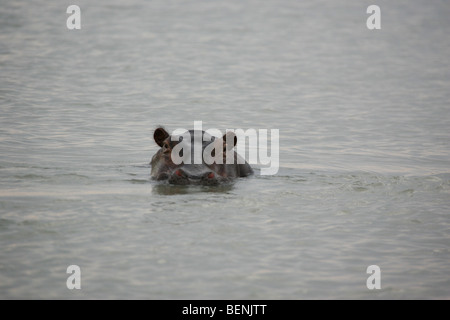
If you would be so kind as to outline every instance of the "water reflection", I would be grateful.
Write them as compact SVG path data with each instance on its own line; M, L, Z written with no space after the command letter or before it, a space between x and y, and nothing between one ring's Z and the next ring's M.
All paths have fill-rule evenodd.
M234 189L234 183L229 183L221 185L213 186L189 185L174 185L166 183L155 183L152 189L152 193L159 195L180 195L184 194L207 193L226 193Z

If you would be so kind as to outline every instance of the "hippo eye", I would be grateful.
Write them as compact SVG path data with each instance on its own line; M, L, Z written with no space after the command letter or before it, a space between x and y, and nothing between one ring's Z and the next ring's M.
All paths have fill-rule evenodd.
M163 144L163 149L164 151L169 149L169 145L167 142Z

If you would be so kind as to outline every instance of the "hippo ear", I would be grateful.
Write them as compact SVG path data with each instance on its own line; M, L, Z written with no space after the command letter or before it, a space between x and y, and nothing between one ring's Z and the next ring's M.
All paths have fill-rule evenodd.
M223 137L223 147L225 151L227 145L229 145L229 149L231 150L237 143L237 138L234 132L228 131Z
M169 136L169 135L165 129L161 127L159 128L157 128L154 132L154 139L158 146L162 147L164 140L168 138Z

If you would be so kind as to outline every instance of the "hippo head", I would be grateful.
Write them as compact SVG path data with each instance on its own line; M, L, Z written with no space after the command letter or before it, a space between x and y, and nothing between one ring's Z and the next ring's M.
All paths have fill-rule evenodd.
M231 181L233 178L247 176L253 173L251 168L233 149L237 143L237 139L234 133L229 132L220 138L212 136L204 131L196 130L190 130L180 135L171 135L163 128L157 128L154 132L154 139L156 143L160 148L152 158L151 163L151 178L160 181L167 180L169 183L182 185L191 184L214 185Z

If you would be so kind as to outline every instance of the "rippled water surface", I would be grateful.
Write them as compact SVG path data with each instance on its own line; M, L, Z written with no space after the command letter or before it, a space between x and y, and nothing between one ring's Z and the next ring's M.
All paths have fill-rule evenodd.
M31 1L0 1L0 299L232 299L450 299L450 209L450 4L444 1L376 1L381 8L381 30L366 29L368 1L187 1L77 1L81 9L81 30L66 29L68 2ZM150 159L157 149L151 134L159 124L170 130L193 127L195 119L203 121L203 129L280 129L280 170L273 176L255 175L226 186L214 187L160 185L150 180ZM368 265L378 265L381 270L381 290L369 290L366 285ZM66 286L68 265L81 267L81 290L69 290Z

